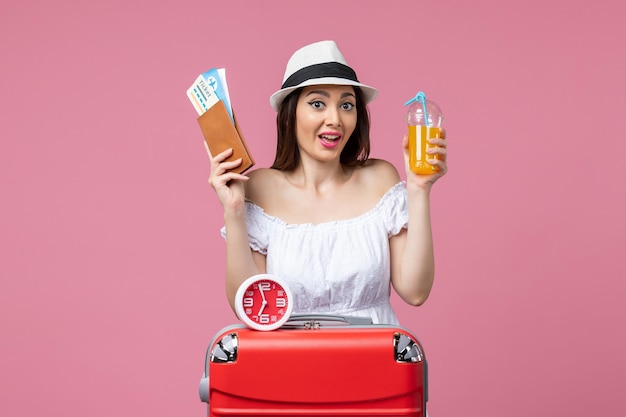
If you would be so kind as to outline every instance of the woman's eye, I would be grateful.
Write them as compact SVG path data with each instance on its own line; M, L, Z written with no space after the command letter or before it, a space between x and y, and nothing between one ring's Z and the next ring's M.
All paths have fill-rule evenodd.
M341 105L341 108L345 110L351 110L356 106L352 103L346 102Z
M318 101L313 101L308 103L314 108L319 109L323 108L324 104L322 101L316 100Z

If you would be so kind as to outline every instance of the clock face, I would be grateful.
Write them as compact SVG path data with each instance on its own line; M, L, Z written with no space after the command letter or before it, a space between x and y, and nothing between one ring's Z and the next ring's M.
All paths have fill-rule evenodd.
M284 324L289 318L293 307L293 299L290 291L286 283L277 277L269 274L260 274L251 277L242 283L237 292L235 299L235 304L237 315L245 324L254 329L259 330L273 330L278 328Z

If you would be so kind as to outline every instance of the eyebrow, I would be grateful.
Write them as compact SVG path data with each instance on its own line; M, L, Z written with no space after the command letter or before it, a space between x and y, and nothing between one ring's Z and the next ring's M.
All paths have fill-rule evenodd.
M330 95L327 91L323 90L312 90L306 94L307 98L309 95L315 94L319 94L322 95L326 97L330 97ZM356 98L354 94L349 92L343 92L341 96L342 99L346 97L351 97Z

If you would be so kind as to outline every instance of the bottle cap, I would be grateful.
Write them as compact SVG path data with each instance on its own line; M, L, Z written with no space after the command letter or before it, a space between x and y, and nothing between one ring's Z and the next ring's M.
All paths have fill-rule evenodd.
M414 125L424 125L428 127L441 127L443 120L443 115L438 105L434 102L426 98L426 94L421 91L416 94L416 96L407 101L404 105L409 107L407 111L407 123Z

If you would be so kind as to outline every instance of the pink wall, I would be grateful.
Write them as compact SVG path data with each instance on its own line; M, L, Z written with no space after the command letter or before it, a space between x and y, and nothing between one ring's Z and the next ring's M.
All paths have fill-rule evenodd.
M267 98L280 85L285 61L294 49L315 40L335 39L363 81L379 87L381 94L371 107L373 122L373 155L401 164L403 102L421 89L442 105L447 117L451 171L433 191L433 218L438 264L437 282L428 303L415 310L394 299L402 322L419 334L431 362L431 416L616 416L625 414L626 361L624 357L626 212L623 160L626 130L623 1L607 0L593 3L564 0L494 1L234 1L219 2L180 0L172 3L135 0L92 2L63 0L30 2L4 1L0 7L0 186L0 376L0 416L202 416L206 410L196 395L207 343L220 328L235 321L223 294L224 247L218 231L222 223L219 205L207 183L209 165L185 90L199 73L213 66L225 67L240 124L261 167L271 163L274 147L274 115Z

